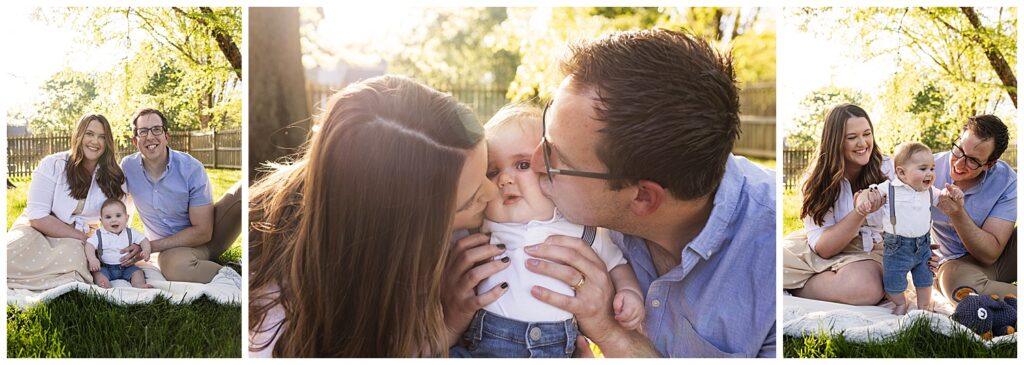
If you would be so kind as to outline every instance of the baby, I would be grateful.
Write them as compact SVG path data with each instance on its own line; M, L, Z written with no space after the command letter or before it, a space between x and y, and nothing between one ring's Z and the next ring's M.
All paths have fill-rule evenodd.
M120 265L121 250L135 243L139 243L142 249L142 258L148 262L151 252L151 246L149 241L139 232L127 226L129 217L124 203L117 199L108 199L101 205L101 218L102 228L98 229L94 235L88 239L85 245L85 252L89 269L93 274L94 282L102 288L110 288L112 280L124 279L129 281L134 288L153 288L146 282L144 273L135 265L125 267Z
M930 149L926 145L915 142L906 142L895 147L894 162L897 179L886 181L870 188L879 190L883 197L884 205L875 214L885 214L883 229L884 252L883 261L883 286L887 294L896 306L893 310L893 314L902 315L908 311L908 305L904 292L907 287L907 272L911 273L916 290L918 309L931 310L931 288L933 284L933 275L928 265L932 253L930 245L931 213L930 209L937 203L940 194L948 194L953 200L961 200L964 194L957 186L950 185L941 192L931 185L935 178L934 169L934 158ZM861 198L866 199L866 194L861 194Z
M495 302L478 312L464 336L474 357L570 357L574 351L578 328L572 314L540 301L529 293L533 286L545 287L559 293L572 296L575 290L585 285L585 278L574 287L556 279L529 271L525 265L530 256L523 251L524 246L542 243L550 235L562 235L581 238L592 247L605 263L615 287L613 306L616 320L630 330L638 330L644 318L644 303L636 277L620 251L611 241L608 231L602 228L586 227L568 222L558 212L553 203L541 193L538 174L531 170L531 157L541 138L541 112L535 107L512 105L502 108L486 125L488 148L488 164L487 177L497 184L501 197L489 203L485 211L486 219L481 230L491 233L491 244L503 244L507 251L496 260L511 260L511 266L481 283L476 290L482 294L505 282L509 290Z

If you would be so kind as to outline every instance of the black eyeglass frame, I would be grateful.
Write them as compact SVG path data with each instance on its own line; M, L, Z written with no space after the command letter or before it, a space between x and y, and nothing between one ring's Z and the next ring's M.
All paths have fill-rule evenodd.
M957 159L965 158L967 159L965 164L967 168L971 170L975 170L979 169L985 165L991 163L991 160L984 163L980 162L977 158L968 156L962 148L954 142L955 143L951 143L952 147L950 151L952 156ZM978 164L974 167L971 167L971 163Z
M164 134L168 131L162 126L155 126L150 128L136 128L132 131L136 137L144 137L152 132L154 136L159 136ZM145 130L145 135L139 132Z

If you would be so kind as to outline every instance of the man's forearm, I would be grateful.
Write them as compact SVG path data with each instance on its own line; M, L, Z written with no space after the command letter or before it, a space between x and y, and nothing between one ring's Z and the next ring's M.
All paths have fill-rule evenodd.
M161 252L170 249L180 247L196 247L209 242L211 235L209 231L194 226L185 229L173 235L160 239L151 241L152 252Z
M630 331L623 329L611 333L605 338L601 339L591 338L597 345L606 357L615 358L625 358L629 357L650 358L663 357L654 347L652 342L644 335L636 331Z
M964 210L962 210L950 217L950 221L953 225L955 230L969 253L976 259L985 264L990 264L996 260L1001 253L1000 244L995 236L977 226Z

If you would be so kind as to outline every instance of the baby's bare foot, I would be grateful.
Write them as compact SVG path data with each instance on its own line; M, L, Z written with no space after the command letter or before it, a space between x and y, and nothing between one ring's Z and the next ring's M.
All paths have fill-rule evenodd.
M903 305L898 305L893 309L892 314L897 315L904 315L907 313L909 305L907 304L901 304Z
M98 281L97 284L99 287L107 289L107 288L111 288L111 285L109 281L110 280L102 279Z
M133 285L133 287L138 288L144 288L148 289L150 288L154 288L153 286L147 283L143 283L145 284L135 285Z

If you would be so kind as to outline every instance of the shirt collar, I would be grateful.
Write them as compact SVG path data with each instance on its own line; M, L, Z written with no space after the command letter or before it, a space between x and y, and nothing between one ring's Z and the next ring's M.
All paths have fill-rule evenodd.
M738 172L734 156L730 154L726 167L725 173L718 188L715 192L712 211L704 227L695 239L687 245L683 252L684 257L686 249L692 250L705 260L709 258L720 250L727 237L728 227L735 216L735 212L746 180L745 176Z

